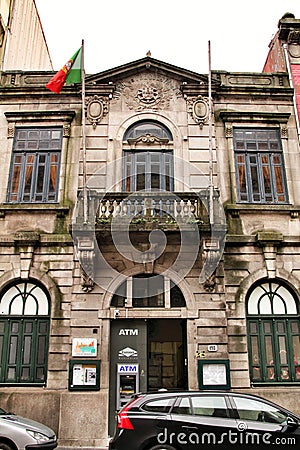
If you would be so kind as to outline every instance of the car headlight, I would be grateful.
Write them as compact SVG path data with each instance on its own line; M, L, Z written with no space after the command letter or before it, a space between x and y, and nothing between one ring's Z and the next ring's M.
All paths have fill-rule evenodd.
M49 437L39 432L31 430L26 430L28 434L40 443L49 441L50 439Z

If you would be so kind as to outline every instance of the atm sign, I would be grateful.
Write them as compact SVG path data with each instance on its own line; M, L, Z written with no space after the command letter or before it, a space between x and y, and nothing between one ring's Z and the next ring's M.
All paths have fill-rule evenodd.
M138 364L118 364L118 373L125 373L138 374Z

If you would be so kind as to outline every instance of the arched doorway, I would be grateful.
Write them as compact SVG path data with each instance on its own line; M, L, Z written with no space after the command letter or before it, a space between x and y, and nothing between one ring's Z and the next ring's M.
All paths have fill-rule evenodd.
M144 275L129 277L120 285L112 299L111 304L120 314L115 314L116 318L111 321L110 348L110 420L112 424L115 411L121 408L135 391L146 391L157 390L161 388L174 389L188 389L186 320L181 318L181 311L186 305L184 297L180 289L169 279L161 275Z

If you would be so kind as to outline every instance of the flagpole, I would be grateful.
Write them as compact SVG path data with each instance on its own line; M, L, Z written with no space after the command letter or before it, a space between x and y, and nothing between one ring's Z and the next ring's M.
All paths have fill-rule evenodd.
M214 220L213 195L214 191L213 186L213 159L212 136L212 86L211 63L211 48L210 41L208 41L208 61L209 69L208 84L209 118L209 214L210 224L213 224Z
M85 79L84 56L84 40L82 40L82 60L81 69L82 91L82 138L83 160L83 212L84 224L87 224L88 220L88 205L87 184L87 176L86 163L87 165L86 156L86 133L85 110Z

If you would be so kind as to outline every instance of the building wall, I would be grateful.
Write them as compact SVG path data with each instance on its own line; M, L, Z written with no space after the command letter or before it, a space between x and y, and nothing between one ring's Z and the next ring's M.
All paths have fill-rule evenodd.
M4 1L0 3L3 32L3 41L0 48L1 66L1 70L50 70L53 68L51 59L36 6L34 0L16 0Z
M123 134L129 126L142 119L159 121L170 129L174 137L175 173L175 191L184 198L184 194L196 194L208 187L210 158L207 92L208 78L149 58L86 78L86 162L83 155L81 120L81 87L65 87L59 96L46 91L44 86L52 72L2 73L0 90L1 102L0 127L2 176L0 180L0 294L12 280L34 280L44 286L51 299L51 320L47 380L45 387L1 384L0 389L1 407L47 423L57 432L60 446L102 446L108 441L110 364L110 329L116 308L111 305L112 297L122 278L144 273L164 273L168 268L170 278L181 288L187 307L169 308L119 308L119 319L144 319L173 318L187 320L188 388L198 389L198 362L201 355L208 359L229 359L232 390L251 391L272 399L299 413L299 407L296 400L299 387L296 382L292 388L267 384L253 387L250 382L246 322L246 298L250 288L261 279L275 279L287 282L299 299L300 277L298 264L300 227L298 201L300 189L297 173L299 165L299 147L292 92L287 74L233 74L222 72L213 72L213 105L212 156L214 185L220 192L220 205L226 219L227 233L224 251L220 253L217 268L204 279L198 280L208 259L217 256L206 247L211 237L204 208L198 225L203 237L193 264L183 276L173 266L180 247L179 233L175 223L164 224L163 231L170 238L164 254L151 263L131 261L115 249L110 240L109 209L97 209L105 193L121 196ZM282 205L238 203L234 161L233 128L242 126L280 129L287 177L289 203ZM14 134L19 126L27 127L62 126L63 133L58 201L54 203L9 203L6 196L9 179ZM69 384L69 362L75 359L72 353L73 338L97 339L98 344L96 360L101 362L100 391L71 391ZM140 249L146 249L148 231L155 229L157 223L150 220L142 225L136 224L133 234ZM82 201L77 199L78 190L82 193L85 161L90 199L88 206L88 222L83 224ZM105 256L109 268L105 272L99 265L99 253ZM216 353L208 352L208 345L216 345ZM193 251L192 244L185 249L187 255ZM195 105L199 107L200 113L195 114ZM155 104L149 104L147 94Z

